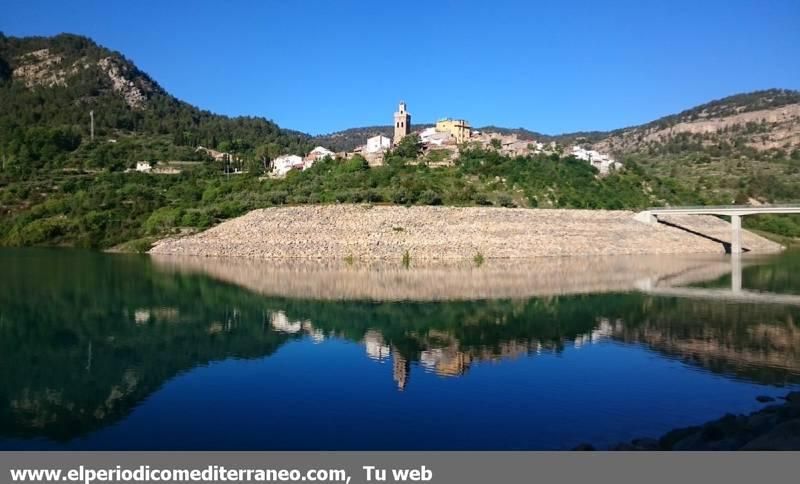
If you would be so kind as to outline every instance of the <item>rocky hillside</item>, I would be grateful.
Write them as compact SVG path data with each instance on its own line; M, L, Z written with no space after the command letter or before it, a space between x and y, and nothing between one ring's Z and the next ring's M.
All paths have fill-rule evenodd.
M157 159L185 159L193 154L196 145L214 148L226 144L240 152L271 144L281 151L305 152L309 136L280 128L269 120L253 117L230 118L199 109L175 98L120 53L109 50L82 36L63 34L52 37L8 37L0 34L0 135L0 151L4 157L4 164L19 164L36 168L81 164L104 168L121 158L128 161L150 157ZM118 147L90 146L90 111L94 111L96 142L122 142ZM63 155L79 149L80 153Z
M800 149L800 91L772 89L764 91L736 95L713 101L687 110L677 114L664 117L644 125L613 131L595 142L594 148L603 151L621 154L636 153L658 154L688 152L701 152L711 155L726 155L754 157L766 151L770 157L787 157Z

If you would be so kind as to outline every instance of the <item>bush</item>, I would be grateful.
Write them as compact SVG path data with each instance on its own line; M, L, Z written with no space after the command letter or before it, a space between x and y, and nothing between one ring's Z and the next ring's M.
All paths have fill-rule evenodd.
M483 206L487 206L492 205L492 203L488 198L486 194L482 193L478 193L474 195L473 201L478 205Z
M368 190L367 193L366 197L366 201L372 203L382 202L383 200L383 196L378 192L374 190Z
M203 229L210 227L212 223L212 219L207 212L200 210L193 209L185 212L181 218L180 223L182 226Z
M70 224L66 217L60 216L34 220L23 226L18 232L18 243L21 245L36 245L49 242L59 238L69 232Z
M442 205L442 198L439 194L434 191L430 190L426 190L421 194L420 199L421 202L426 205Z
M288 197L288 193L284 191L274 191L266 193L267 200L273 205L283 205L287 203Z
M144 223L144 229L146 233L153 235L163 233L178 226L179 221L181 218L181 213L180 209L168 207L163 207L153 212Z
M510 195L506 194L499 194L497 198L497 203L498 205L503 207L510 208L516 207L516 205L513 201L512 197Z

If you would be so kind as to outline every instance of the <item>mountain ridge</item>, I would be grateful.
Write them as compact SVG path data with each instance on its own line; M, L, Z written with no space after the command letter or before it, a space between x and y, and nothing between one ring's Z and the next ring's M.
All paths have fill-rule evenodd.
M713 100L683 110L677 113L668 114L644 123L605 131L601 130L568 132L557 134L546 134L523 127L511 128L494 125L489 125L476 128L481 131L494 132L505 135L516 134L520 139L547 142L553 141L564 144L575 143L598 143L604 140L629 133L652 129L666 129L684 123L707 119L721 118L759 111L769 111L792 105L800 105L800 90L773 88L734 94ZM328 142L340 145L346 151L366 142L366 137L379 134L391 137L393 129L390 124L373 126L356 127L312 137L318 143ZM413 125L414 129L434 126L430 123ZM618 150L618 154L625 152L627 150ZM604 144L601 148L610 148ZM796 142L800 144L800 137Z
M33 118L4 96L0 98L8 108L6 118L22 116L18 122L0 117L0 133L25 124L54 125L78 127L86 134L87 111L97 106L96 128L99 134L124 132L173 135L173 145L218 147L223 140L244 150L253 149L260 144L274 144L273 149L300 154L316 143L338 151L349 151L376 134L392 136L392 125L356 127L322 135L312 136L297 130L283 128L267 118L256 116L229 116L212 113L175 98L124 54L107 48L82 35L63 33L55 36L9 37L0 32L0 86L11 84L12 95L35 98L22 106L41 115ZM490 125L477 129L505 134L515 134L521 139L567 144L582 143L619 156L653 148L637 139L672 128L671 133L660 133L664 144L676 136L675 127L711 119L733 117L760 111L771 112L786 106L799 106L793 111L787 127L791 132L787 139L789 151L800 148L800 114L800 90L772 88L722 97L642 124L605 131L582 131L548 135L524 127L512 128ZM67 91L70 104L61 103L57 106L58 114L24 90L40 95L49 89ZM757 144L749 140L744 143L760 149ZM47 101L52 104L56 96L50 96ZM414 127L429 127L429 122ZM25 89L13 87L21 83ZM655 141L651 135L647 141Z

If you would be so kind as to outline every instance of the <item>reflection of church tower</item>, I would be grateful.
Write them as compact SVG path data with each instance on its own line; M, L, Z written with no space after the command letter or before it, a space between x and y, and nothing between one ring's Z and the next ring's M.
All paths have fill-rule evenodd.
M410 133L410 124L411 116L407 111L405 102L401 101L398 107L398 111L394 113L394 138L393 140L394 144L398 144L402 138Z
M403 356L395 348L392 353L393 355L393 376L398 388L398 390L403 391L407 385L410 369L410 362Z

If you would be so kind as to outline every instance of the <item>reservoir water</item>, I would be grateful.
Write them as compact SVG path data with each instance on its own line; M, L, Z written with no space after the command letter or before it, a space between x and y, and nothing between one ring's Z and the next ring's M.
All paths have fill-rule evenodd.
M173 259L61 249L2 249L0 257L0 449L213 450L568 449L585 442L601 447L638 437L657 437L672 429L761 408L756 396L779 397L800 386L800 254L791 252L769 257L695 256L547 259L525 263L467 263L449 267L323 263L273 264L241 260Z

